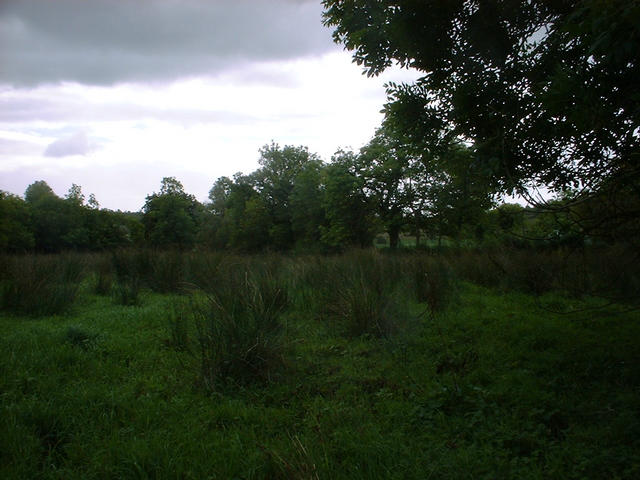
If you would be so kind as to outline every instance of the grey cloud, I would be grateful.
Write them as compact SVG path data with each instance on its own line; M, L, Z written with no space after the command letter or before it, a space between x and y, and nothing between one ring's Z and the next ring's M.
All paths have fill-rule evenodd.
M148 106L129 103L113 103L105 104L88 102L84 99L70 95L59 95L46 98L37 95L33 97L29 91L19 91L17 95L0 97L0 123L12 124L24 122L42 121L47 122L62 122L78 124L84 124L97 121L117 121L134 119L151 119L186 125L202 123L247 124L257 120L253 116L222 110L213 110L182 108L165 108L158 106Z
M76 155L86 155L92 151L95 147L90 142L85 132L80 131L70 136L61 138L48 145L44 152L44 156L49 157L62 157Z
M133 2L129 0L4 0L0 6L0 81L18 86L71 81L89 84L109 84L131 81L169 81L184 77L219 73L242 62L280 60L321 54L338 47L332 44L329 31L321 25L321 6L319 1L265 0L150 0Z

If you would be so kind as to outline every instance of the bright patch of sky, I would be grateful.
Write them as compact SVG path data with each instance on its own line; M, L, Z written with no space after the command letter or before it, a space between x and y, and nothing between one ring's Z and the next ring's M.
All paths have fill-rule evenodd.
M94 193L103 208L140 210L146 195L158 190L163 176L176 176L188 191L203 201L217 177L256 170L260 147L273 141L283 145L304 145L327 161L339 147L359 148L370 139L382 119L380 111L386 99L384 84L389 81L413 81L418 73L393 68L378 78L367 78L351 60L351 54L331 42L331 31L321 25L321 2L298 0L148 0L137 2L121 0L4 0L0 5L0 189L20 195L35 180L44 180L60 195L64 195L73 182L82 186L84 194Z

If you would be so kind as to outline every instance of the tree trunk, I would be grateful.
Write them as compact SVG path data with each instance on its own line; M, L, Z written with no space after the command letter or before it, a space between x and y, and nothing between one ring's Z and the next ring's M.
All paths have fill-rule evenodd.
M388 231L390 244L390 248L394 250L398 247L399 243L399 239L400 229L398 226L391 226Z

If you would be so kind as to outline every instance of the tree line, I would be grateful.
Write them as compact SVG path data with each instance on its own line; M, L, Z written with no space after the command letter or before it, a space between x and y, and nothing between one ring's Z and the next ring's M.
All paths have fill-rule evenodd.
M207 201L199 202L175 177L164 177L158 191L148 195L141 212L116 212L101 208L93 195L86 199L80 186L73 184L64 198L58 197L44 181L35 181L25 190L24 198L4 192L0 192L0 249L5 252L82 250L97 251L132 246L187 250L197 248L250 252L265 251L334 252L353 247L369 247L376 239L394 249L401 245L401 236L411 236L415 245L440 245L444 240L458 244L486 245L523 242L533 239L559 243L584 239L584 235L566 213L561 216L512 204L497 205L494 190L474 168L472 149L461 144L450 151L446 169L436 170L381 127L370 142L358 151L338 150L328 163L302 146L265 145L259 152L259 168L250 174L237 173L231 178L222 176L213 183Z
M437 174L426 170L423 163L380 129L369 143L358 152L339 150L328 163L302 146L265 145L259 152L259 168L250 174L238 173L231 178L224 176L217 179L210 190L208 200L202 203L185 191L180 181L172 177L163 178L159 191L148 195L141 213L115 212L100 208L93 194L86 201L80 186L73 184L65 198L59 198L44 181L36 181L27 188L23 198L4 192L0 193L0 249L12 252L30 250L53 252L71 249L100 250L132 245L185 249L197 246L244 251L274 250L335 251L354 246L361 247L370 246L377 233L387 232L391 248L398 247L401 232L456 237L471 223L477 221L491 203L489 191L476 185L463 165L470 152L461 146L453 161L460 170Z

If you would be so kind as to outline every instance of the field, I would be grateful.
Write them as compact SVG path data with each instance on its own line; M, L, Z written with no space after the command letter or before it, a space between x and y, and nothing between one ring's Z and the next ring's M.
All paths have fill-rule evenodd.
M638 285L637 266L625 260L624 252L598 252L572 260L561 252L455 253L446 255L358 252L332 257L233 256L124 251L116 254L2 257L2 312L0 316L0 478L220 478L321 478L519 478L640 478L640 317L633 301Z

